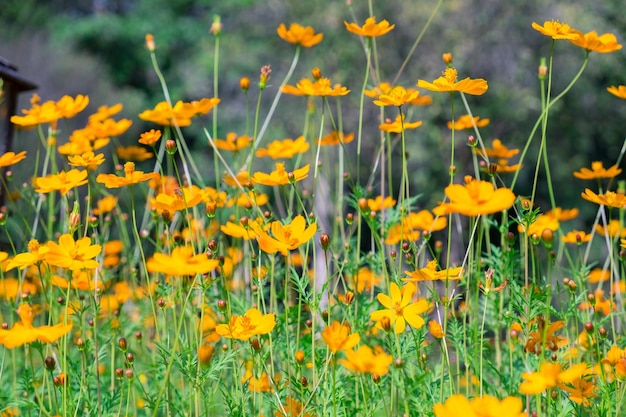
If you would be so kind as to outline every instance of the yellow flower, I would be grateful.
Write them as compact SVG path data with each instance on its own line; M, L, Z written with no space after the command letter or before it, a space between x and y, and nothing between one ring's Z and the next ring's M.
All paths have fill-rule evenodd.
M98 215L108 213L112 211L116 206L118 201L117 197L112 196L108 196L101 199L97 201L97 207L93 209L94 215Z
M559 226L559 222L557 218L551 213L545 214L540 214L535 220L529 227L527 232L522 224L518 224L518 231L522 233L526 232L530 237L534 234L541 236L544 230L548 229L552 231L558 230Z
M584 49L591 52L604 53L610 53L622 49L622 45L618 43L615 35L611 33L606 33L599 36L596 31L592 31L585 34L575 30L572 32L577 35L574 39L570 39L571 43Z
M626 228L621 225L619 220L613 219L608 223L606 228L602 225L597 225L595 231L599 234L603 236L607 235L610 237L617 237L626 238Z
M263 220L262 218L258 218L254 220L246 220L246 225L241 224L237 224L230 222L228 222L220 227L222 233L235 238L242 238L245 240L256 239L259 235L254 228L249 225L253 222L260 227L262 227Z
M203 98L197 101L192 101L190 104L192 115L197 116L207 114L216 106L221 102L221 99L213 97L214 98Z
M277 140L272 142L265 148L259 148L256 152L256 157L263 157L268 156L274 159L289 159L298 154L308 151L310 146L303 135L294 140L288 138L281 141Z
M573 230L562 236L563 243L580 244L588 242L591 240L592 235L587 233L583 231Z
M68 287L85 291L94 291L97 287L100 291L106 289L101 279L97 281L95 280L91 271L80 271L72 275L71 280L69 280L57 275L53 275L51 278L51 284L60 288L67 289Z
M91 269L97 268L100 264L94 259L101 251L102 247L98 244L92 245L90 237L86 237L75 240L71 234L65 234L59 237L59 243L51 241L47 243L49 250L45 258L47 262L51 265L72 270Z
M4 345L7 349L12 349L38 340L44 343L53 343L71 331L72 327L71 323L65 325L61 323L56 325L50 326L46 325L38 327L34 327L32 323L35 315L31 306L24 303L19 306L17 312L20 317L20 321L14 324L12 328L8 330L0 330L0 344Z
M191 104L179 101L173 106L166 102L160 102L151 110L146 110L139 114L139 118L146 121L150 121L157 124L168 126L172 126L176 125L182 127L191 125L191 119L195 114L195 110Z
M73 169L69 171L62 171L57 174L52 174L45 177L39 177L35 179L36 192L41 193L47 193L55 191L59 191L63 195L65 195L73 188L86 184L88 181L87 177L89 172L85 171L81 171L77 169Z
M96 178L96 182L104 184L108 188L119 188L127 185L131 185L147 181L151 179L155 179L161 176L155 172L145 174L143 171L135 171L135 164L132 162L127 162L124 166L125 176L121 177L114 174L101 174Z
M434 338L441 339L445 336L441 325L435 320L432 320L428 322L429 331Z
M454 130L457 131L469 129L473 129L475 124L477 128L484 127L488 125L491 120L487 118L481 120L479 116L472 117L468 114L462 116L458 119L454 121ZM451 120L447 124L448 129L452 129L452 124Z
M375 211L375 212L392 207L396 204L396 200L395 200L390 196L385 197L383 201L382 196L378 196L374 199L367 199L367 206L370 211Z
M391 26L387 20L383 20L377 23L375 17L368 17L362 27L354 23L344 22L346 29L350 32L360 36L369 37L377 37L382 36L386 34L395 28L395 24Z
M608 191L603 194L595 194L594 192L587 188L584 193L581 194L583 198L591 202L609 207L617 208L621 209L626 207L626 196L623 194L619 194L615 192Z
M5 278L0 281L0 296L7 300L13 300L24 295L29 295L31 296L37 293L39 288L33 282L26 280L19 280L12 278Z
M172 194L160 193L154 198L150 199L150 207L160 213L167 210L170 214L190 208L194 207L204 200L200 189L196 186L192 186L191 188L185 187Z
M381 376L388 373L389 367L393 360L392 356L383 351L381 347L376 347L375 352L369 347L365 345L361 345L357 351L351 350L347 350L345 353L347 358L339 361L340 364L352 371L363 373L375 374Z
M171 255L160 253L154 253L153 257L147 261L147 266L148 272L155 273L161 273L171 276L193 276L197 274L206 274L219 266L219 261L214 259L209 259L205 252L194 254L192 247L186 246L180 246L173 249Z
M458 213L467 216L473 217L495 213L506 209L512 206L515 200L515 196L511 190L507 188L502 188L496 189L492 183L474 179L466 176L464 185L457 184L453 184L446 187L445 192L450 202L441 204L432 211L437 215L442 215L452 213Z
M258 239L259 247L265 252L271 254L278 252L285 256L289 255L289 251L297 249L299 246L307 242L313 237L317 230L317 223L312 223L307 227L305 217L298 215L288 224L283 225L280 221L276 221L272 222L270 227L271 235L266 232L258 225L253 222L249 224L259 236Z
M420 299L416 302L412 302L412 298L416 291L416 286L411 283L406 284L400 289L396 283L390 283L390 295L379 293L377 296L378 301L386 308L370 313L370 319L376 322L380 322L385 316L389 319L395 333L400 333L404 332L407 324L416 329L420 328L425 324L424 319L419 315L429 310L429 304L424 298Z
M240 185L245 185L250 179L249 175L247 170L243 170L234 175L235 177L230 176L229 174L225 174L223 180L226 185L233 187L237 187Z
M544 362L540 367L539 372L527 373L522 373L523 381L519 388L520 393L532 395L539 394L545 391L546 389L555 387L559 383L569 383L581 377L587 371L587 365L584 363L579 363L566 370L562 370L562 366L557 363Z
M290 85L285 85L282 89L282 93L300 96L331 96L333 97L346 95L351 92L345 87L338 84L331 86L331 81L327 78L320 78L314 81L304 78L297 83L295 87Z
M274 392L273 384L270 378L266 372L262 372L262 373L258 378L253 375L250 369L247 369L244 377L241 378L243 384L247 384L249 391L254 392ZM279 375L277 375L278 380Z
M462 267L455 267L442 270L437 269L438 264L436 260L432 260L428 262L427 266L418 270L410 272L407 271L408 278L403 279L406 281L413 281L418 282L422 281L443 280L456 280L462 278L463 271Z
M322 334L323 339L332 353L337 353L338 351L351 349L359 343L360 339L360 335L357 333L351 333L351 328L348 323L342 325L339 321L334 321L330 326L326 326Z
M276 325L275 314L264 314L256 308L251 308L242 316L232 316L228 324L218 324L215 329L216 333L223 337L236 339L244 341L249 340L251 337L270 333Z
M520 398L508 396L501 401L496 398L489 395L474 398L470 401L463 394L455 394L448 398L444 404L435 404L434 411L436 417L524 417L527 415L523 410L523 404Z
M577 171L573 173L574 177L585 180L590 180L604 178L613 178L620 174L623 171L615 165L607 169L603 168L603 163L600 161L593 161L592 164L591 169L584 167Z
M214 139L215 147L221 150L226 150L234 152L237 152L249 146L254 141L250 137L245 135L239 136L234 132L228 132L226 139Z
M611 312L617 310L615 305L610 298L605 300L604 295L604 291L601 289L596 289L594 292L595 299L593 304L587 301L584 301L578 306L579 310L593 309L594 312L603 314L604 316L608 316ZM592 283L592 281L590 280L587 282Z
M84 132L89 137L90 141L94 138L103 138L111 136L120 136L128 130L132 124L132 121L128 119L122 119L118 121L111 119L107 119L100 121L90 121Z
M381 94L378 99L372 102L378 106L383 107L392 106L399 107L407 103L417 100L421 92L411 89L407 90L402 86L397 86L393 88L386 94Z
M300 181L308 177L308 174L310 165L308 164L289 173L285 169L285 163L276 163L276 169L269 174L257 172L252 176L251 181L256 184L260 184L270 186L283 185L287 185L291 183ZM289 180L290 174L293 174L293 179Z
M484 152L479 148L474 148L474 153L490 158L508 159L511 158L519 153L519 149L510 149L503 145L500 139L492 139L492 148L485 148Z
M23 116L15 115L10 118L12 123L22 128L27 128L36 126L40 124L56 122L62 116L54 101L47 101L41 105L35 104L28 110L22 110Z
M24 269L30 266L35 265L45 260L46 256L49 251L49 247L44 245L40 245L36 239L31 239L28 244L28 252L18 254L7 263L6 272L14 268Z
M116 149L117 156L121 159L129 161L135 161L140 162L151 158L155 155L144 148L139 146L129 146L125 147L121 146Z
M104 105L99 107L98 108L97 112L89 116L89 123L93 122L102 121L111 117L118 113L123 109L123 106L120 102L112 106L108 106Z
M138 141L140 144L149 145L153 145L161 138L162 132L159 130L151 129L150 131L142 133Z
M495 167L495 172L499 174L512 173L520 170L522 166L521 164L517 164L511 165L508 164L508 160L504 159L499 159L496 163L492 163L484 167L482 171L491 172L492 167Z
M556 321L547 325L543 318L540 316L536 319L537 325L537 329L529 333L528 338L525 344L524 351L539 355L542 351L542 347L545 341L546 349L555 350L567 343L567 338L554 334L564 327L564 321Z
M626 99L626 85L622 85L618 86L611 86L607 88L607 91L619 98L624 99Z
M274 413L275 417L314 417L315 415L311 413L304 413L305 409L304 405L297 400L288 396L286 399L286 404L282 405L283 410L284 409L285 413L281 410Z
M316 139L321 146L329 146L333 145L346 144L352 142L354 138L354 133L341 134L336 131L332 131L327 135L320 139L320 138Z
M63 96L60 100L56 102L56 106L60 113L62 118L71 118L86 108L89 103L89 99L88 96L80 95L80 94L73 98L67 95Z
M417 87L437 92L460 92L472 95L482 95L487 91L488 87L487 81L483 79L470 79L469 77L457 82L457 72L455 68L450 67L445 69L441 77L435 79L432 83L422 80L418 80Z
M91 151L85 153L81 155L75 155L68 157L69 165L74 166L87 168L88 172L89 171L93 170L100 165L105 161L104 154L100 154L96 155Z
M379 125L379 129L386 132L393 133L401 133L403 130L412 129L422 126L422 121L410 122L404 121L404 115L398 115L392 123L390 119L386 119L384 123Z
M592 284L596 284L602 282L608 281L610 279L611 275L610 271L599 267L592 269L589 273L588 279L588 283Z
M17 163L21 161L26 158L26 151L23 151L17 154L14 152L7 152L0 156L0 168L7 167L8 167Z
M364 90L364 94L369 97L373 98L377 98L382 94L388 94L390 90L391 92L392 86L390 83L386 82L381 82L378 86L374 86L372 89L368 90Z
M316 34L314 29L310 26L304 27L297 23L291 23L289 29L286 28L285 24L281 23L277 29L277 33L279 37L288 42L297 45L307 48L314 46L320 43L323 38L323 34L319 33Z
M576 39L578 35L575 30L571 28L568 24L561 23L553 20L554 21L545 21L542 26L534 22L532 23L532 27L539 32L544 35L556 40L563 39L571 40Z

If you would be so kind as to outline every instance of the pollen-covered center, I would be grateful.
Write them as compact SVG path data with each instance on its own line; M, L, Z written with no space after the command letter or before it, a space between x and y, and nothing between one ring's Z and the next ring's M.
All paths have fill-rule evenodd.
M448 82L452 83L456 82L457 76L457 72L455 68L446 68L446 69L443 73L444 79L445 77Z

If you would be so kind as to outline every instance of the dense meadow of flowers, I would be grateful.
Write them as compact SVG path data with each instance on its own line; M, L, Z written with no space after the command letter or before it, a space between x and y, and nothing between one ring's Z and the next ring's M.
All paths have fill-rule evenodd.
M618 181L623 153L603 162L589 161L589 167L574 167L570 186L582 189L579 204L598 209L590 230L572 230L567 222L578 215L578 207L559 207L550 175L548 125L551 109L583 75L591 55L616 52L622 48L614 34L584 33L558 21L527 24L553 46L537 70L542 109L525 143L513 144L480 135L489 120L472 114L470 100L482 100L489 82L457 74L451 53L443 53L441 76L416 75L412 85L395 85L379 72L376 51L396 25L380 18L345 23L347 41L359 42L363 50L363 82L349 87L333 83L320 68L312 69L310 78L291 81L300 56L323 41L323 33L297 23L279 25L277 33L295 52L288 74L272 74L269 66L262 67L257 81L241 77L239 99L246 110L240 130L218 138L220 97L184 102L171 98L158 66L157 42L147 34L146 47L163 88L164 100L137 116L153 126L128 147L118 145L134 121L118 117L123 104L102 105L84 126L74 126L72 118L87 108L89 97L81 95L43 102L34 94L30 108L11 118L23 140L39 140L36 152L8 152L0 157L5 210L0 213L0 227L8 249L1 253L0 414L39 416L347 416L626 416L626 342L623 333L626 244L624 184ZM437 207L424 207L412 185L406 157L407 141L420 136L420 111L437 100L450 107L444 139L452 143ZM265 136L268 125L287 95L302 101L305 113L289 115L302 121L302 131L284 139ZM581 48L580 69L563 91L552 91L552 59L566 43ZM185 128L199 125L214 158L210 165L216 176L207 181L185 139ZM341 117L342 96L357 95L359 124L346 127ZM379 108L379 132L364 132L363 116L365 107ZM361 154L364 137L379 139L373 166ZM529 189L516 188L519 172L532 169L535 180ZM595 92L616 95L616 105L626 105L626 85ZM536 189L546 185L551 205L535 207ZM12 180L11 169L27 170L33 179L24 185ZM222 29L217 19L210 30L217 52ZM401 184L393 184L392 166L402 167ZM457 165L458 152L467 153L471 166ZM268 93L274 97L270 108L259 105Z

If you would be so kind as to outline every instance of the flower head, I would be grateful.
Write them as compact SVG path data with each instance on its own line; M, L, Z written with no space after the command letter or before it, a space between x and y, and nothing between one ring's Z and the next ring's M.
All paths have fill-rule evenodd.
M375 17L369 17L364 24L360 26L355 23L344 22L346 29L350 32L360 36L369 37L377 37L382 36L386 34L395 28L395 24L391 26L387 20L383 20L377 23Z
M445 69L441 77L435 79L432 83L422 80L418 80L417 87L437 92L460 92L472 95L482 95L487 91L488 87L487 81L483 79L470 79L469 77L457 82L457 72L455 68L450 67Z
M523 402L518 398L509 396L500 401L495 397L486 395L468 400L463 394L455 394L448 398L444 404L435 404L434 411L436 417L456 417L460 416L467 417L523 417L527 415L523 410Z
M626 99L626 85L622 85L618 86L611 86L607 88L607 91L619 98L624 99Z
M511 190L507 188L502 188L496 189L492 183L471 178L466 177L465 185L453 184L446 187L445 193L450 202L441 204L432 211L436 214L441 215L451 213L458 213L466 216L475 217L481 215L492 214L506 209L512 206L515 200L515 196Z
M331 81L327 78L320 78L313 81L304 77L297 83L295 87L290 85L285 85L282 89L282 93L300 96L321 96L319 97L329 96L333 97L338 96L345 96L351 92L345 87L338 84L331 86Z
M587 188L584 193L581 194L583 198L587 200L597 204L615 208L626 208L626 195L617 193L616 192L608 191L603 194L597 194Z
M564 371L560 364L546 362L541 364L538 372L526 373L521 374L524 380L519 388L520 393L532 395L539 394L550 388L557 386L558 383L570 383L585 374L587 370L587 364L583 363L579 363Z
M268 174L260 172L257 172L252 176L251 181L256 184L260 184L269 186L282 185L287 185L291 183L300 181L308 177L309 167L309 163L301 168L295 169L291 174L293 174L293 180L290 180L290 172L285 171L285 163L276 163L275 170Z
M322 138L318 138L318 143L322 146L329 146L343 144L351 143L354 139L354 133L343 134L336 131L332 131L327 135Z
M389 367L393 360L392 356L388 354L378 347L373 352L371 348L365 345L361 345L357 351L353 350L346 350L346 360L340 360L339 363L351 371L362 373L376 374L380 376L384 375L388 373Z
M615 35L611 33L606 33L602 35L598 35L596 31L592 31L585 34L575 30L572 31L577 36L570 40L571 43L584 49L591 52L604 53L610 53L622 49L622 45L618 43Z
M75 240L71 234L65 234L59 237L59 242L50 241L47 243L49 250L45 257L46 261L51 265L72 270L91 269L97 268L100 264L94 259L101 251L102 247L98 244L92 245L90 237L86 237Z
M322 338L332 353L336 353L341 350L346 350L351 349L359 343L360 339L360 335L357 333L351 333L351 327L347 324L342 324L336 320L331 325L327 326L322 333Z
M35 179L36 192L41 193L47 193L55 191L59 191L62 195L66 195L73 188L86 184L88 181L87 177L89 172L85 171L81 171L77 169L73 169L69 171L62 171L57 174L52 174L45 177L39 177Z
M124 166L125 176L123 177L113 174L101 174L96 178L96 182L104 184L108 188L118 188L143 182L160 177L159 173L155 172L149 173L145 173L142 171L135 171L135 164L132 162L127 162Z
M155 253L147 262L147 268L150 273L161 273L172 276L193 276L197 274L206 274L219 266L219 261L214 259L209 259L206 253L195 254L192 248L188 246L180 246L173 249L170 255L162 253Z
M140 144L149 145L153 145L161 138L162 132L159 130L151 129L150 131L142 133L138 141Z
M603 163L600 161L593 161L592 164L591 169L584 167L577 171L573 173L574 177L585 180L590 180L604 178L613 178L620 174L623 170L614 165L606 170L603 166Z
M291 23L289 29L286 28L285 24L281 23L277 29L277 33L279 37L288 42L297 45L307 48L314 46L320 43L323 38L323 34L319 33L316 34L314 29L310 26L304 27L297 23Z
M253 140L249 136L243 135L239 136L234 132L229 132L226 137L226 139L214 139L215 147L221 150L226 150L236 152L247 147L251 144Z
M454 121L454 130L458 131L460 130L473 129L474 125L479 128L489 125L490 119L486 118L481 120L479 116L472 117L468 114L462 116L458 119ZM447 124L448 129L452 129L453 124L450 120Z
M7 349L12 349L38 340L45 343L53 343L63 336L70 332L72 328L72 324L59 324L51 326L46 325L38 327L34 327L32 323L35 316L33 309L30 305L24 303L19 306L17 312L20 317L20 321L14 324L12 328L8 330L0 329L0 344L4 345Z
M576 39L578 35L574 29L573 29L567 24L552 20L553 21L545 21L542 26L534 22L532 23L532 27L539 32L544 35L556 40L563 39L572 40Z
M502 144L501 140L496 138L492 140L492 148L485 148L484 150L476 148L474 150L475 153L490 158L508 159L511 158L519 153L519 149L510 149Z
M419 329L425 324L424 319L419 315L429 310L429 304L425 299L421 299L414 303L412 299L416 291L416 286L411 283L406 284L400 289L397 284L391 283L389 289L389 295L381 293L377 296L378 301L383 305L384 309L376 311L370 314L370 319L379 323L385 316L389 319L395 333L400 333L404 332L407 322L412 328Z
M289 251L297 249L299 246L309 241L317 231L317 223L312 223L307 227L305 218L299 214L288 224L283 225L280 221L276 221L272 222L270 227L271 235L265 231L258 225L253 222L249 224L258 235L258 239L259 247L265 252L271 254L278 252L285 256L289 255Z
M26 158L26 151L23 151L17 154L14 152L7 152L0 156L0 168L7 167L8 167L17 163L21 161Z
M218 324L215 329L216 333L223 337L236 339L245 341L254 336L270 333L276 325L275 314L264 314L256 308L251 308L242 316L232 316L228 324Z
M133 146L122 147L124 146L117 147L116 151L118 158L128 161L135 161L139 162L147 160L153 157L155 155L151 152L150 152L145 148L140 146L136 146L132 145Z
M67 158L70 166L83 167L90 171L95 169L105 161L104 154L98 154L96 155L91 151L78 155L74 155Z
M420 92L416 90L411 89L407 89L402 86L394 86L388 93L384 93L379 96L378 99L373 101L377 106L383 107L392 106L399 107L403 105L414 101L418 99Z
M400 133L404 130L411 129L415 129L422 126L422 121L413 122L409 122L404 120L404 115L398 115L393 122L389 119L386 120L385 123L379 125L379 129L386 132L393 133Z
M310 148L309 141L308 143L303 135L294 140L289 138L280 141L276 140L268 144L267 148L259 148L256 153L256 157L263 157L268 156L274 159L289 159L298 154L306 152Z

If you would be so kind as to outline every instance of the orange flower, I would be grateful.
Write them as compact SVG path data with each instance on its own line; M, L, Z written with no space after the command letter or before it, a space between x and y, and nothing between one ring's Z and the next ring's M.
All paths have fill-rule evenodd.
M244 377L241 378L243 384L247 384L249 391L254 392L274 392L273 384L270 378L266 372L262 372L262 373L258 378L254 376L250 369L247 369Z
M378 196L374 199L367 199L367 206L370 211L381 211L381 210L393 207L397 202L390 196L385 197L383 201L382 196Z
M288 138L281 141L277 140L272 142L265 148L259 148L256 152L256 157L263 157L268 156L274 159L289 159L298 154L308 151L310 146L303 135L294 140Z
M386 82L381 82L378 86L374 86L372 89L368 90L364 90L364 94L369 97L373 98L377 98L382 94L387 94L391 91L392 87L390 83Z
M51 241L48 242L49 251L45 257L46 261L51 265L72 270L91 269L97 268L100 264L94 259L101 251L102 247L98 244L92 245L90 237L86 237L75 240L71 234L65 234L59 237L59 243Z
M287 185L291 183L300 181L308 177L308 174L310 165L308 164L300 168L288 173L285 169L285 163L276 163L276 169L269 174L257 172L252 176L251 181L256 184L260 184L270 186L283 185ZM293 174L293 178L291 181L288 174Z
M599 234L604 236L607 235L611 237L616 237L618 236L622 238L626 238L626 229L620 224L619 220L613 219L608 223L606 228L602 225L597 225L595 231Z
M310 26L304 27L297 23L291 23L289 29L286 28L285 24L281 23L277 29L277 33L279 37L288 42L297 45L307 48L314 46L320 43L323 38L323 34L320 33L316 34L314 29Z
M234 132L228 132L226 139L214 139L214 143L216 148L223 150L229 150L227 151L237 152L249 146L252 142L252 138L245 135L239 136Z
M213 97L214 98L203 98L197 101L192 101L190 104L193 115L196 116L207 114L216 106L221 102L221 99Z
M191 104L179 101L173 106L166 102L160 102L151 110L146 110L139 114L140 119L162 125L169 126L177 125L181 127L188 126L191 124L191 118L195 115L196 111Z
M367 267L361 267L354 278L357 292L362 293L365 291L370 291L374 285L375 287L383 281L382 277L374 273Z
M592 284L596 284L602 282L608 281L610 278L611 274L609 270L606 270L598 267L593 269L589 272L588 281L588 283Z
M398 107L418 99L420 92L416 90L411 89L407 90L402 86L397 86L393 88L386 94L381 94L378 99L373 101L374 104L381 107L393 106Z
M563 209L559 207L555 207L555 208L551 210L546 214L553 217L559 221L565 221L573 219L577 217L580 211L576 208L568 209Z
M20 317L20 321L14 324L12 328L8 330L0 329L0 344L4 345L7 349L12 349L38 340L44 343L53 343L63 336L69 333L72 328L72 323L65 325L61 323L53 326L46 326L34 327L32 323L35 315L31 306L25 303L19 306L17 312Z
M72 166L83 167L90 171L95 169L105 161L104 154L100 154L96 155L91 151L85 153L81 155L75 155L68 157L69 165Z
M225 174L223 180L226 185L233 187L238 187L239 185L243 185L247 183L250 179L249 175L247 170L243 170L234 175L235 177L230 176L229 174Z
M346 358L339 361L340 364L352 371L363 373L375 374L381 376L388 373L389 367L393 360L392 356L386 353L378 346L374 352L369 346L361 345L357 351L351 350L346 350Z
M408 278L404 278L404 281L416 282L438 280L456 280L462 278L463 271L462 267L449 268L442 270L437 270L438 263L435 259L428 262L427 266L418 270L410 272L407 271Z
M61 118L71 118L86 108L89 103L89 99L88 96L80 95L80 94L73 98L67 95L63 96L60 100L56 102L57 109L61 112Z
M379 129L386 132L393 133L401 133L403 130L412 129L422 126L422 121L410 122L404 121L404 115L398 115L392 123L390 119L386 119L385 123L379 125Z
M428 322L429 331L434 338L441 339L445 336L441 325L435 320L432 320Z
M591 239L592 235L587 233L583 231L573 230L562 236L563 243L577 244L588 243Z
M117 114L123 109L123 106L120 102L112 106L108 106L104 105L99 107L98 108L97 112L89 116L89 123L93 122L102 121L111 117Z
M250 223L253 222L260 227L262 227L263 220L262 218L258 218L254 220L246 220L245 227L240 221L240 224L236 224L231 222L228 222L220 227L222 233L235 238L242 238L245 240L256 239L259 235L256 233L254 228L250 226Z
M626 207L626 196L623 194L619 194L615 192L608 191L603 194L595 194L594 192L587 188L584 193L581 194L583 198L591 202L609 207L617 208L621 209Z
M554 334L565 326L562 321L557 321L550 324L546 327L546 323L542 317L538 317L537 322L538 322L537 329L529 334L524 349L527 352L539 355L541 352L544 341L547 349L555 350L566 343L567 339L562 336L558 336Z
M404 332L407 324L416 329L421 328L424 324L424 320L420 315L428 310L429 306L428 302L424 298L412 303L412 299L417 289L415 285L411 283L406 284L400 289L397 284L391 283L389 288L390 294L388 295L381 293L377 294L377 300L386 308L370 313L370 319L376 322L380 322L385 317L389 319L395 333L400 333Z
M155 179L161 176L155 172L145 174L143 171L135 171L135 164L132 162L127 162L124 166L125 176L121 177L114 174L101 174L96 178L96 182L104 184L108 188L118 188L129 185L133 185L138 183L147 181L151 179Z
M140 144L149 145L153 145L161 138L162 132L159 130L151 129L150 131L142 133L138 141Z
M610 53L622 49L622 45L618 43L615 35L611 33L606 33L599 36L596 31L592 31L585 34L575 30L571 31L577 36L573 39L569 39L571 43L584 49L590 52L605 53Z
M495 172L499 174L512 173L520 170L522 166L521 164L517 164L511 165L508 164L508 160L504 159L499 159L496 163L492 163L482 169L488 172L492 172L491 169L495 166Z
M314 414L310 413L305 413L304 405L295 399L290 397L286 397L286 404L282 406L282 407L281 411L275 411L275 417L314 417ZM284 409L285 413L283 413L282 409Z
M256 308L251 308L242 316L232 316L228 324L218 324L215 329L216 333L223 337L236 339L244 341L248 340L253 336L266 334L272 331L276 324L275 314L264 314Z
M487 395L474 398L470 401L463 394L456 394L448 398L444 404L434 404L434 412L436 417L457 417L461 416L466 417L524 417L527 415L523 410L523 404L520 398L508 396L501 401L494 397Z
M26 158L26 151L23 151L17 154L14 152L7 152L0 156L0 168L7 167L8 167L17 163L21 161Z
M28 252L18 254L7 263L5 271L8 271L14 268L24 269L29 266L36 265L41 262L45 261L46 256L49 251L49 247L44 245L40 245L36 239L31 239L28 244Z
M584 167L577 171L573 173L576 178L586 180L590 180L604 178L614 178L622 172L622 169L618 168L617 165L614 165L608 169L604 169L602 161L593 161L590 169Z
M503 188L495 189L492 183L475 179L470 177L465 177L465 185L453 184L446 187L445 193L450 201L449 203L442 203L432 211L437 215L442 215L452 213L458 213L467 216L473 217L495 213L506 209L512 206L515 200L515 196L511 190L507 188Z
M98 215L108 213L112 211L116 206L118 201L117 197L112 196L108 196L101 199L97 201L97 207L93 209L94 215Z
M607 91L619 98L624 99L626 99L626 85L622 85L618 86L611 86L607 88Z
M494 158L507 159L511 158L519 153L519 149L510 149L503 145L500 139L492 139L492 148L485 148L484 153L482 149L476 148L474 149L474 153L485 156L490 158Z
M320 138L316 139L321 146L329 146L342 144L346 144L352 142L354 138L354 133L341 134L336 131L332 131L327 135L320 139Z
M317 223L312 223L307 227L305 217L298 215L288 224L283 225L280 221L276 221L272 222L270 228L272 235L269 234L254 222L249 224L259 236L258 239L259 247L265 252L271 254L278 252L285 256L289 255L289 251L297 249L301 245L307 242L313 237L317 230Z
M332 87L331 84L330 79L326 78L320 78L314 81L304 78L297 83L295 87L290 85L285 85L282 89L282 93L300 96L344 96L351 92L347 88L338 84Z
M605 300L604 295L604 290L598 289L594 291L595 300L593 304L587 301L582 302L579 306L579 310L593 309L594 312L600 313L605 316L608 316L611 312L617 310L615 305L610 298ZM591 283L591 280L588 281Z
M544 35L550 37L555 40L563 39L572 40L576 39L578 35L575 30L571 28L568 24L561 23L553 20L554 21L545 21L542 26L534 22L532 23L532 27L539 32Z
M458 119L454 121L454 130L458 131L468 129L473 129L474 125L479 128L489 125L490 119L482 119L478 116L474 116L473 118L468 114L462 116ZM452 129L452 123L450 120L447 124L448 129Z
M539 372L527 373L522 374L523 381L519 388L520 393L532 395L539 394L545 391L546 389L555 387L559 383L569 383L581 377L587 370L587 365L584 363L579 363L563 371L561 364L545 362L540 365Z
M194 276L197 274L207 274L219 266L219 261L214 259L209 259L206 253L194 254L193 248L186 246L180 246L173 249L171 255L160 253L154 253L153 257L147 261L147 268L150 273L162 273L171 276Z
M26 115L22 116L17 115L11 116L11 122L23 128L33 127L45 123L51 123L57 121L61 116L61 112L57 107L55 102L51 101L47 101L41 105L35 103L30 110L21 110Z
M203 196L200 190L197 186L185 187L172 194L160 193L154 198L150 199L150 207L160 213L167 210L170 214L190 208L194 207L203 201Z
M330 326L326 326L322 333L322 337L332 353L337 353L338 351L351 349L359 343L360 339L360 335L357 333L351 333L351 327L347 324L342 324L338 321L334 321Z
M35 179L36 192L41 193L47 193L55 191L59 191L62 195L66 195L71 189L85 184L89 181L87 180L88 172L75 169L68 171L62 171L57 174L52 174L45 177L39 177Z
M116 149L117 156L121 159L129 161L135 161L140 162L151 158L155 155L144 148L139 146L129 146L125 147L121 146Z
M536 217L535 221L531 224L526 232L530 236L536 234L539 236L547 229L554 231L558 230L559 226L559 221L552 214L548 213L546 214L541 214ZM519 223L518 230L520 233L524 233L525 229L523 225Z
M360 36L369 37L377 37L382 36L386 34L395 28L395 24L391 26L387 20L383 20L377 23L375 17L369 17L363 26L358 26L357 24L353 23L344 22L346 29L350 32Z
M417 87L437 92L460 92L472 95L482 95L487 91L488 87L487 81L483 79L470 79L469 77L457 82L457 72L455 68L450 67L445 69L442 76L436 79L432 83L422 80L418 80Z

